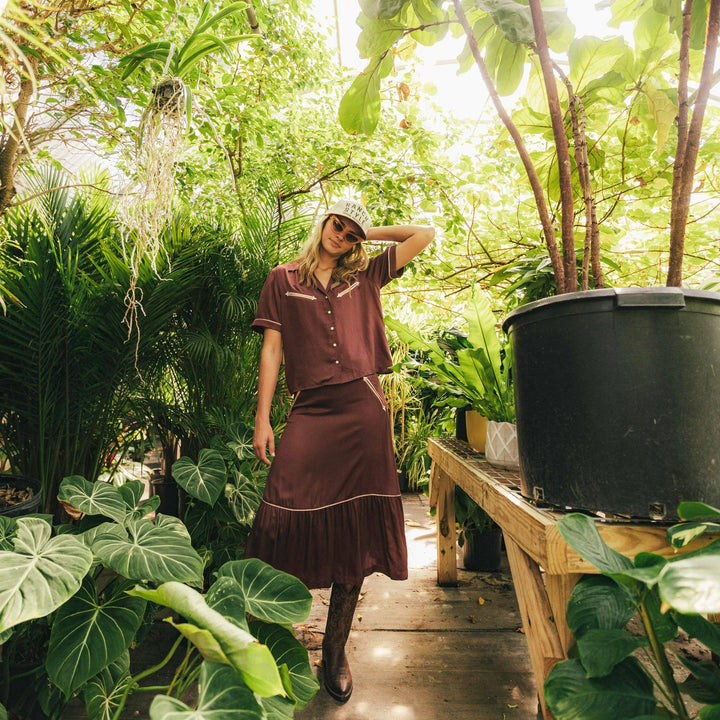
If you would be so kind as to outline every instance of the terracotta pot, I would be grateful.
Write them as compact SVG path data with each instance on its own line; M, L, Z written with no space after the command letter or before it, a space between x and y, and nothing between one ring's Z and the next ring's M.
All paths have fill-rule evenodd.
M486 437L487 419L478 412L473 410L469 410L465 412L466 424L466 429L468 442L475 452L486 453Z

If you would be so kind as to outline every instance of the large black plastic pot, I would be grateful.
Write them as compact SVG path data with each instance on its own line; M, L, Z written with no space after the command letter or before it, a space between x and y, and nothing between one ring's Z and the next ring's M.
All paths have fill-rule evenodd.
M700 501L720 507L720 293L672 288L625 288L572 293L527 304L510 313L504 324L512 343L521 486L522 494L558 506L650 519L676 519L679 501Z

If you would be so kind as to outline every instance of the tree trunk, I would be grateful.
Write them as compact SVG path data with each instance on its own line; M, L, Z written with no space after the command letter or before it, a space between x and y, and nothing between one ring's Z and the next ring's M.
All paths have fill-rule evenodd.
M503 106L480 52L475 36L462 7L461 0L453 0L457 16L464 29L471 52L499 116L512 138L525 169L534 197L555 279L557 292L561 293L565 291L565 273L559 251L553 226L547 207L541 183L535 167L525 146L521 135Z
M16 192L15 185L15 172L26 145L25 128L29 109L35 90L34 77L25 76L21 82L17 100L13 103L14 121L12 130L7 133L5 144L0 148L0 215L4 214L13 201ZM38 62L36 56L28 55L28 69L34 74L37 69Z
M682 281L682 271L685 237L702 126L709 95L713 82L713 74L720 30L720 0L710 0L702 71L690 122L687 121L689 111L687 86L689 71L688 51L693 0L686 0L683 12L683 27L680 56L680 72L678 82L678 141L673 172L673 183L670 225L670 255L667 280L667 286L680 286Z
M558 292L571 292L577 290L577 267L574 236L574 208L569 145L566 133L548 46L546 33L540 0L528 0L532 17L537 51L545 84L557 156L561 199L561 216L563 259L565 280L563 289L558 288Z

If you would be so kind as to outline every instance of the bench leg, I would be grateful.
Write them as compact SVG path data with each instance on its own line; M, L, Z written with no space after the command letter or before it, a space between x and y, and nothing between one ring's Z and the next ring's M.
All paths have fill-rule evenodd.
M436 515L437 541L437 583L441 586L457 586L457 538L455 512L455 484L451 477L433 463L430 482L431 482L430 493L431 504L435 501L437 510Z
M545 705L543 687L545 679L553 666L566 657L540 569L537 563L511 538L505 533L505 542L517 598L520 609L537 687L538 694L545 720L552 720L552 715Z

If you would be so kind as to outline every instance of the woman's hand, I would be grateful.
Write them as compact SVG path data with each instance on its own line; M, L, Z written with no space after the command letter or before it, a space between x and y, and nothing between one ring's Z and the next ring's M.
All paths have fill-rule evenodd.
M254 452L257 458L267 465L271 465L271 461L267 456L268 453L272 459L275 454L275 439L271 424L268 419L256 419L254 430L253 445Z

